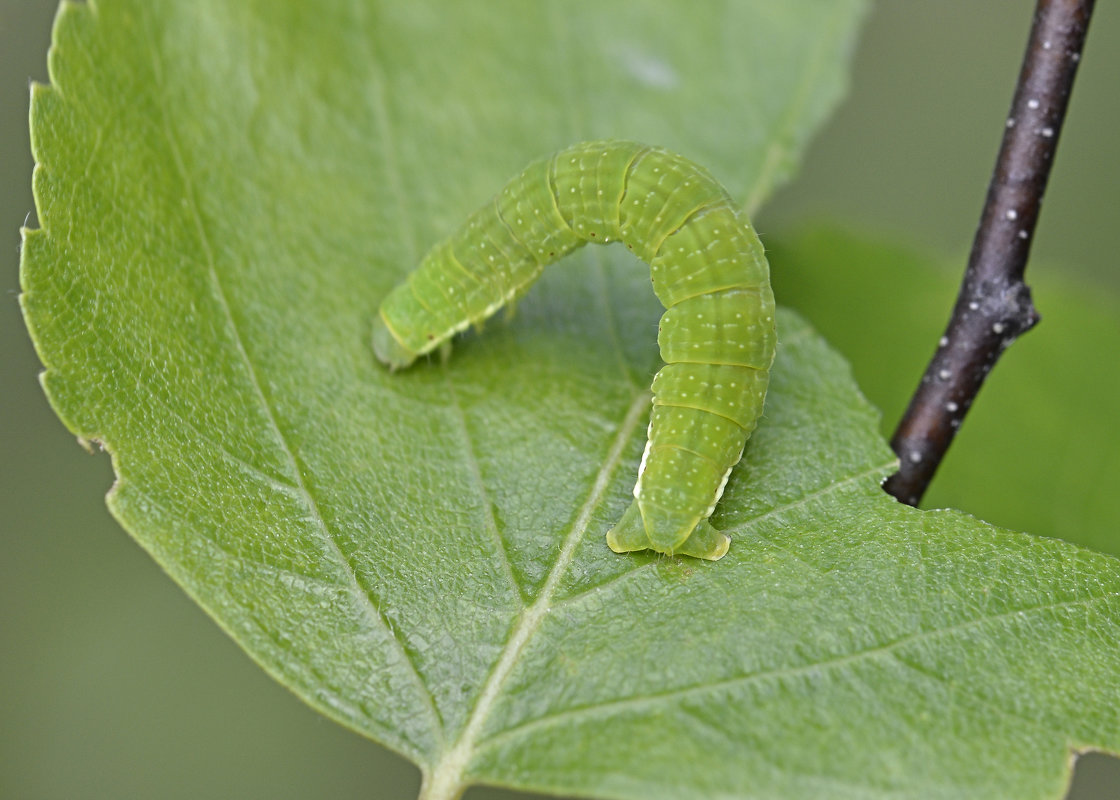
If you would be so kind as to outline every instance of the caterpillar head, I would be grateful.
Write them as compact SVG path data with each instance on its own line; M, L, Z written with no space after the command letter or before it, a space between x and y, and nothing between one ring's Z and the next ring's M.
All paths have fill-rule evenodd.
M379 361L387 365L392 372L408 366L417 358L417 354L402 345L394 335L382 317L378 316L374 322L372 342L375 354Z

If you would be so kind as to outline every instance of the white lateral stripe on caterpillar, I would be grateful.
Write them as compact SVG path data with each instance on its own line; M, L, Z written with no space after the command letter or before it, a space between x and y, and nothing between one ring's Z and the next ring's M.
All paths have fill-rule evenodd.
M531 164L444 241L432 248L415 271L386 297L375 320L373 342L378 359L396 370L443 345L470 324L477 324L525 292L545 266L584 244L620 241L649 264L654 291L667 309L659 324L658 342L665 365L654 378L651 419L631 506L606 537L611 548L618 552L644 549L716 559L726 553L730 540L708 523L762 411L777 336L768 267L759 238L717 181L705 169L670 151L630 142L609 140L578 144Z

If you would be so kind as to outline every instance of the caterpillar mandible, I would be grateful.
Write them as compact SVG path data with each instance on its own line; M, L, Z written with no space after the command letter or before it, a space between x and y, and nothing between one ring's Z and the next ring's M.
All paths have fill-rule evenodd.
M373 346L378 359L396 371L442 345L471 324L477 324L525 292L545 267L583 244L620 241L650 266L654 292L667 309L659 322L658 344L665 366L654 376L651 420L631 505L606 537L615 553L646 549L715 560L726 554L731 540L708 521L762 411L776 344L775 312L768 265L758 236L719 183L702 167L667 150L625 141L608 140L580 143L531 164L448 238L431 249L416 269L384 299L374 326Z

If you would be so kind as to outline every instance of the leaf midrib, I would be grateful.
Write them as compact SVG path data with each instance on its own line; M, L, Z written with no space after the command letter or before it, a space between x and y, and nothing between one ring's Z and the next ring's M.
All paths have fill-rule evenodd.
M552 599L588 528L593 513L605 496L614 473L620 464L627 444L642 423L650 398L648 392L641 392L633 400L615 436L607 456L578 515L565 539L545 582L535 601L522 611L502 652L487 679L462 733L452 748L441 755L425 778L424 796L436 798L457 796L456 788L462 785L461 777L475 750L475 743L506 681L518 662L520 655L551 609Z

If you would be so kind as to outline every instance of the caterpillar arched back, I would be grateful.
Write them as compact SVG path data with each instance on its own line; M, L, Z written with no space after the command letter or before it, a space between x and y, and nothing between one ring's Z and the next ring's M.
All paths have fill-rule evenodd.
M530 165L444 241L435 246L412 273L385 298L374 326L373 344L377 357L393 370L405 367L524 293L545 267L583 244L621 241L650 266L654 291L666 308L659 325L658 343L665 366L654 376L652 417L630 508L606 536L614 552L648 549L715 560L726 554L730 540L708 521L762 411L776 340L774 304L763 247L747 219L737 210L728 194L706 170L671 151L624 141L595 141L575 145Z

